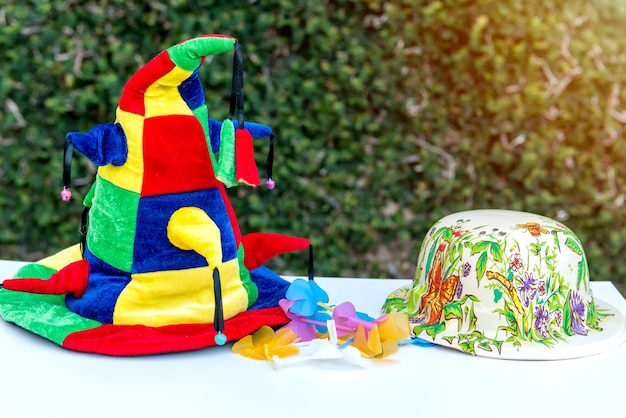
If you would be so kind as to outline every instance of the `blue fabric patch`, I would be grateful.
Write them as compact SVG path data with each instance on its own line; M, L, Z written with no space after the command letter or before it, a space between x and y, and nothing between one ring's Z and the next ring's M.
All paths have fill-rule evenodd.
M258 297L255 303L250 308L250 310L274 307L278 306L279 299L284 299L286 292L289 287L290 283L271 270L264 266L260 266L255 269L250 271L252 281L257 285L258 291Z
M177 270L208 266L206 258L191 250L180 250L171 243L167 236L167 226L171 216L176 210L186 207L197 207L205 211L216 224L220 230L222 245L223 261L227 261L237 257L236 243L230 220L220 193L218 189L208 189L197 191L168 195L149 196L140 199L137 216L137 222L132 272L137 273Z
M263 138L268 138L272 133L272 129L265 125L258 123L245 121L244 126L251 134L252 138L256 139ZM235 129L238 129L238 124L237 119L233 121Z
M183 99L192 111L205 103L204 91L203 91L201 82L198 75L199 68L197 68L190 77L181 83L178 88L180 94Z
M212 150L215 154L219 152L220 140L220 134L222 122L209 118L208 122L209 124L209 136ZM254 139L267 138L272 134L272 128L262 124L253 122L248 122L246 121L244 125ZM233 123L236 130L238 127L238 123L235 119Z
M125 163L128 155L128 148L125 134L120 124L114 123L106 123L95 126L85 134L78 132L71 132L66 135L71 141L75 148L87 157L97 166L104 166L110 164L119 166Z
M85 257L88 261L90 266L89 278L87 292L79 299L75 298L72 292L66 296L66 305L69 310L83 317L92 319L104 323L112 323L115 305L120 294L131 280L130 274L117 269L94 256L87 248L85 252Z
M222 122L209 118L208 122L209 128L209 135L211 147L213 153L218 153L220 146L220 134Z

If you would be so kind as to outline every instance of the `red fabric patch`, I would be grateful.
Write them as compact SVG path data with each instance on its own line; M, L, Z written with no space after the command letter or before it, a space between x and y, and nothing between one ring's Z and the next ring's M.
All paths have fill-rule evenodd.
M247 129L243 128L244 129L236 129L235 134L235 144L236 182L242 182L254 187L260 185L260 180L254 154L253 141L251 134Z
M105 324L99 327L70 334L64 341L62 346L68 349L83 352L96 353L115 356L126 356L147 355L194 350L216 345L214 339L216 333L212 324L187 324L158 327L151 327L140 325L131 325L127 326L119 325ZM224 334L228 341L235 341L253 333L264 325L273 326L285 325L289 320L280 307L267 308L243 312L225 322Z
M231 224L235 239L236 246L238 249L242 238L240 229L237 218L231 203L229 199L223 183L218 182L218 188L223 199L228 216Z
M127 82L123 89L119 104L121 110L144 116L145 116L144 96L147 89L156 81L171 71L176 66L169 57L167 51L163 51L136 72Z
M3 287L8 290L40 294L59 295L64 295L72 292L76 298L82 297L87 289L89 270L89 265L88 261L83 259L70 264L51 276L49 279L31 278L8 279L3 282Z
M243 236L242 241L244 248L244 265L250 270L257 268L273 257L284 253L308 249L310 243L309 239L279 234L265 233L251 233Z
M218 183L215 177L203 129L199 122L194 116L180 115L147 118L144 123L144 178L142 192L142 197L202 190L216 187Z

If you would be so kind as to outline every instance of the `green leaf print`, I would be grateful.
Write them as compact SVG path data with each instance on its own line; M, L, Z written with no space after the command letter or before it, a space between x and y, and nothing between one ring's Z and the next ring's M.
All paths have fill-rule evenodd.
M552 230L551 233L553 240L555 246L558 250L560 253L560 242L558 236L558 231L556 230Z
M582 256L583 252L582 249L576 241L570 237L568 237L566 241L565 245L577 254Z
M572 314L570 305L568 302L571 296L571 290L567 294L566 300L563 304L563 329L566 335L571 336L574 334L571 330L572 320Z
M491 352L492 350L491 346L490 341L486 341L482 340L484 341L479 342L478 347L485 351Z
M489 248L491 243L488 241L482 241L474 245L470 254L472 256L488 249Z
M542 245L538 243L533 243L531 244L530 245L531 253L534 255L540 255L541 251L541 247Z
M475 354L474 343L473 341L462 341L464 342L459 342L459 347L465 352L469 354Z
M445 328L445 322L441 322L436 324L430 325L416 325L413 330L414 334L417 335L424 331L434 340L437 334L441 333Z
M480 256L476 264L476 276L478 283L479 287L480 285L480 280L484 277L486 269L487 257L487 252L483 252Z
M461 307L459 301L455 301L446 305L443 309L443 313L446 319L456 318L461 320L463 316Z
M445 336L441 338L450 344L452 344L454 340L457 337L453 336Z
M502 262L502 254L503 254L501 246L497 243L493 242L490 245L490 252L494 260L495 261L499 263Z
M477 318L474 312L474 305L472 304L469 311L469 321L468 330L475 330L476 326Z
M585 276L585 264L584 260L582 260L578 263L577 280L577 289L579 289L582 282Z

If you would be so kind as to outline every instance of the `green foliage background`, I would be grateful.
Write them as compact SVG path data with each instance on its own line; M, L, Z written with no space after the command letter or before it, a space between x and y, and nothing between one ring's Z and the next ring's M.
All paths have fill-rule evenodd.
M63 139L67 131L86 131L94 125L112 121L123 83L145 62L172 44L207 32L235 35L245 48L246 118L273 126L278 138L274 175L278 185L275 191L238 189L231 192L243 232L270 231L310 237L316 248L316 274L337 276L412 277L417 249L426 230L439 218L454 211L484 207L524 210L551 216L569 225L583 240L593 279L626 282L626 265L620 259L626 248L625 155L626 96L621 87L626 79L626 38L622 37L626 4L618 0L475 0L403 1L359 0L183 1L67 0L7 0L0 7L0 258L35 260L76 242L81 209L80 201L93 180L95 169L82 158L74 158L73 204L60 202ZM215 56L201 72L212 118L227 117L231 59ZM305 274L306 254L283 255L270 266L284 273ZM257 144L258 166L263 165L267 144Z

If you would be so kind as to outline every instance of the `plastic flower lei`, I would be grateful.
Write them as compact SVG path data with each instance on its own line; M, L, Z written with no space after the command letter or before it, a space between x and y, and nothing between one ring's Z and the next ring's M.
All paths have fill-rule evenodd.
M328 305L329 299L328 294L313 280L295 279L286 292L286 298L278 303L291 321L274 334L271 329L262 329L236 343L233 347L233 351L247 357L271 361L275 368L279 369L288 364L311 360L341 361L354 365L363 366L362 358L379 359L398 351L399 344L405 343L410 336L410 327L407 315L396 312L373 318L362 312L358 312L352 303L345 302L335 306ZM300 353L300 349L306 347L307 354L300 358L286 361L281 358Z

